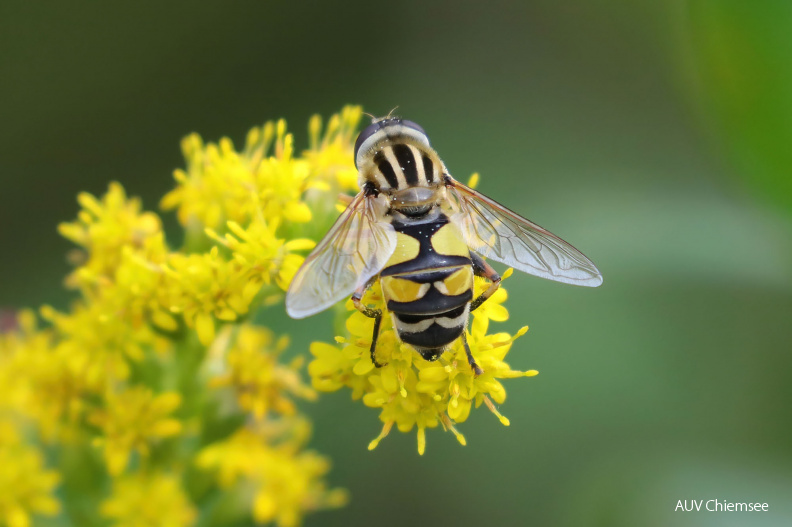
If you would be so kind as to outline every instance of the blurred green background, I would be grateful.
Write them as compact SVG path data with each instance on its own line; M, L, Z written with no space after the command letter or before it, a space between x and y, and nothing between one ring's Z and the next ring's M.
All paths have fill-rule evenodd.
M532 327L509 355L514 368L540 370L539 377L507 382L509 429L483 409L461 426L468 447L437 430L429 432L426 456L417 456L414 435L393 434L372 453L365 447L381 428L375 411L348 400L348 392L327 395L303 408L316 420L313 446L335 460L330 482L349 488L354 499L346 509L309 516L307 525L557 525L561 526L792 525L792 383L792 3L731 1L559 2L345 2L342 7L316 2L69 3L3 2L0 6L0 271L0 307L67 306L71 296L61 286L70 244L56 235L56 223L75 217L77 192L104 193L109 180L118 180L151 209L172 185L171 170L182 165L179 138L195 130L211 141L228 134L239 144L250 126L282 115L305 147L307 118L316 111L326 116L350 102L382 115L398 104L400 114L423 125L451 172L463 180L480 170L481 190L572 242L596 262L606 278L600 290L578 289L517 274L507 282L512 318L503 328ZM276 308L261 318L278 331L295 334L293 350L306 355L310 340L331 338L329 314L312 323L290 321ZM688 499L768 502L769 513L673 513L677 501ZM167 226L176 234L174 217L166 215Z

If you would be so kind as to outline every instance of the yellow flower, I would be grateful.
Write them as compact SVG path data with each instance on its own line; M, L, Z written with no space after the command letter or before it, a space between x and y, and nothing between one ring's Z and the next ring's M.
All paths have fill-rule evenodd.
M94 443L103 447L105 461L111 475L121 474L127 466L131 454L134 449L144 456L148 455L150 444L155 440L180 434L182 427L180 422L169 415L181 405L181 397L176 392L168 392L156 396L148 389L137 387L118 393L112 393L107 396L105 408L93 412L89 417L89 421L100 429L102 435Z
M45 469L41 453L35 448L22 442L15 429L14 423L3 420L0 423L0 525L11 527L30 527L31 523L31 516L37 514L52 516L58 513L60 506L52 494L53 489L60 479L57 473Z
M36 316L30 311L22 311L17 315L18 325L17 330L0 336L0 410L35 421L45 439L66 439L72 436L85 407L84 397L90 390L82 358L84 354L72 355L68 348L54 346L54 332L50 330L39 330L36 326Z
M195 133L185 139L182 146L188 164L187 171L176 170L177 187L162 199L163 209L178 209L179 220L193 232L204 230L207 237L230 250L231 258L215 249L203 254L171 254L162 268L168 278L164 286L165 294L161 303L168 313L181 313L189 327L195 328L202 343L208 346L216 335L216 321L231 322L246 314L256 298L265 303L276 301L281 297L267 286L273 283L283 292L304 259L294 252L313 248L314 242L304 236L293 236L298 230L317 238L333 221L335 199L326 199L329 191L334 198L339 189L350 189L350 174L354 169L351 155L356 127L362 113L359 107L348 107L332 118L323 136L318 116L311 119L311 148L298 158L294 153L294 137L286 132L286 122L268 123L249 132L244 151L237 152L229 139L224 138L217 144L205 144Z
M72 274L67 283L71 285L81 285L87 281L95 281L103 277L112 277L119 266L126 249L143 249L151 238L161 234L161 221L155 213L141 211L140 199L128 199L121 185L117 183L111 183L107 194L100 200L85 192L78 195L78 201L82 207L76 222L59 224L59 232L65 237L84 248L87 253L85 261L77 273Z
M368 406L380 409L380 419L384 424L382 432L368 447L373 450L395 424L400 431L407 432L417 426L419 454L425 451L425 429L440 425L454 433L460 443L465 444L464 437L458 433L454 425L467 419L472 406L479 407L483 402L507 426L509 421L497 411L493 402L500 404L505 401L506 393L499 379L537 375L535 369L524 372L512 370L504 360L514 340L528 331L526 326L512 336L507 333L487 334L489 322L507 320L508 313L502 303L506 298L506 292L502 288L473 313L468 335L471 351L484 373L476 377L468 364L463 346L458 340L435 362L424 361L410 346L399 341L389 316L384 316L377 344L377 359L386 366L375 368L370 358L369 350L374 322L353 308L351 301L346 304L351 312L347 320L348 338L336 337L341 347L319 342L312 343L311 352L315 358L308 366L313 386L321 391L335 391L345 386L351 389L353 398L362 400ZM364 302L386 311L378 283L364 296ZM476 280L476 294L483 292L488 285L482 280ZM507 270L504 279L512 273Z
M113 527L186 527L194 524L197 516L194 508L185 493L177 476L166 473L137 473L119 478L114 481L112 495L102 503L100 511L102 516L112 521Z
M341 191L358 191L358 173L352 161L354 152L354 143L357 136L359 124L363 114L360 106L346 106L341 113L331 116L323 135L321 118L317 115L313 116L309 123L310 149L303 154L310 162L315 173L332 185L336 183Z
M294 361L289 367L279 363L278 358L288 345L288 337L282 337L276 341L271 330L243 324L239 329L234 345L228 352L224 362L220 362L220 372L213 377L210 384L214 387L228 387L234 390L240 407L244 410L252 413L256 419L262 419L270 411L283 415L295 415L296 408L289 395L311 400L316 398L315 392L303 383L298 372L302 361Z
M241 152L228 139L206 144L195 134L182 142L187 168L175 171L176 187L162 199L162 207L175 210L185 228L184 247L174 249L167 243L158 214L143 209L139 199L127 196L120 183L111 183L105 196L80 193L77 220L59 225L59 232L78 246L69 256L75 268L66 281L78 296L68 308L58 310L45 305L39 311L45 325L39 328L32 310L18 313L13 323L0 326L0 525L28 527L38 515L56 515L59 507L52 494L59 475L45 469L39 449L21 439L47 442L47 451L66 472L64 480L82 485L63 494L69 508L90 516L93 509L117 527L180 527L194 524L198 516L181 485L187 463L219 470L219 486L229 486L249 501L249 512L258 522L275 521L284 526L296 525L308 511L344 504L345 492L328 489L324 481L330 462L304 447L311 429L292 401L297 398L313 399L316 393L299 378L302 362L280 363L287 338L274 339L272 331L252 324L257 307L279 302L304 257L334 220L338 192L355 189L357 174L351 159L361 109L347 106L323 128L318 117L310 119L310 147L300 154L283 120L252 129ZM101 450L108 474L83 477L80 457L91 443ZM112 484L112 495L102 503L93 499ZM228 432L225 440L204 445L219 430ZM229 391L239 404L222 406ZM216 522L231 521L219 511ZM184 434L184 440L160 442Z
M55 353L68 357L72 370L85 379L85 383L93 392L99 392L112 380L125 379L129 372L128 359L139 362L143 357L145 348L153 343L155 337L150 327L144 323L132 324L111 307L110 303L91 302L86 304L82 303L75 303L71 313L61 313L45 305L41 310L42 317L52 323L60 338L55 347Z
M249 305L258 292L261 285L248 281L246 276L230 261L224 258L216 247L203 254L191 254L173 253L163 267L168 277L164 293L170 313L182 313L188 326L195 329L202 344L209 345L215 337L214 317L227 322L233 322L241 315L247 313Z
M281 527L293 527L300 523L305 512L344 505L347 500L346 492L340 489L327 489L321 478L329 471L330 465L327 459L311 451L299 451L302 444L307 438L309 431L307 423L302 420L285 424L276 422L261 423L256 429L248 428L239 430L228 439L208 446L197 457L198 466L205 470L217 470L219 483L227 489L235 485L245 485L253 488L250 506L254 520L260 523L274 521ZM273 445L273 435L282 439L279 443ZM287 437L283 437L285 430Z
M189 135L181 144L187 164L187 171L177 170L173 175L179 185L162 199L161 205L166 210L175 209L182 224L187 226L196 221L208 228L216 229L231 221L244 225L259 215L267 222L276 218L299 224L311 221L313 216L311 200L304 200L304 194L311 189L350 188L351 153L356 127L362 113L359 107L346 107L340 116L333 116L323 138L319 139L321 124L317 116L312 119L310 127L312 148L304 156L294 157L294 135L287 134L285 121L269 122L250 131L243 151L237 153L230 139L224 138L217 144L205 144L198 134Z
M227 248L232 252L233 260L239 272L245 276L249 283L268 286L274 281L281 290L285 291L304 258L291 252L311 249L316 245L312 240L303 238L288 241L276 235L281 221L275 220L268 224L257 218L245 228L234 222L228 222L229 231L221 238L213 229L207 229L207 235Z

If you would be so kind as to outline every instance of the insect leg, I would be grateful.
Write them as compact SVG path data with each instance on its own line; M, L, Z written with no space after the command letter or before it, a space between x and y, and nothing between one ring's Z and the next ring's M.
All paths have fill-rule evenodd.
M380 313L375 317L374 329L373 330L371 347L370 348L370 356L373 364L378 368L379 368L385 365L380 363L376 360L375 354L376 344L378 339L382 317L381 310L376 310Z
M467 339L466 332L463 332L461 336L462 340L465 350L468 361L476 376L482 375L483 371L476 362L471 352Z
M375 355L376 346L380 329L382 318L382 310L370 308L361 302L362 297L368 287L369 283L365 286L357 289L353 294L351 298L355 307L367 317L375 319L371 345L370 350L370 354L372 362L378 368L384 366L376 360Z
M477 308L493 294L496 292L499 287L501 280L500 275L485 261L478 255L472 251L470 253L473 265L474 273L477 276L482 276L491 281L491 283L487 290L472 301L470 309L471 312Z

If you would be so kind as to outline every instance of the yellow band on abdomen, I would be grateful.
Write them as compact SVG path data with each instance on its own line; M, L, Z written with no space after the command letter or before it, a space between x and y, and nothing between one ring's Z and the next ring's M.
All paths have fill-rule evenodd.
M426 294L431 286L431 283L420 283L405 279L392 276L388 276L381 279L381 284L384 296L386 301L391 300L398 302L412 302L420 299Z
M434 287L443 294L449 296L454 296L462 294L472 289L474 284L473 279L473 272L472 267L462 267L441 281L434 282Z
M418 257L420 250L420 242L416 239L408 235L398 232L396 234L396 247L393 253L384 267L388 267L413 260Z
M470 251L462 235L456 225L449 222L432 235L431 242L433 249L439 254L453 256L461 256L468 257Z

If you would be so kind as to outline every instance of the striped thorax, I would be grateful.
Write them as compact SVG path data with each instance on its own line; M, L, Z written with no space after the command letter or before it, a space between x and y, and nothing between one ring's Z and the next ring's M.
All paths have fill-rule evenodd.
M359 174L359 183L362 188L371 188L388 196L393 208L402 208L421 207L442 198L437 191L444 189L443 182L444 166L436 153L431 147L427 136L421 127L410 121L399 119L383 119L372 124L363 131L358 138L355 147L355 159Z

